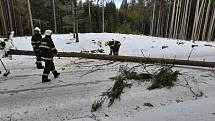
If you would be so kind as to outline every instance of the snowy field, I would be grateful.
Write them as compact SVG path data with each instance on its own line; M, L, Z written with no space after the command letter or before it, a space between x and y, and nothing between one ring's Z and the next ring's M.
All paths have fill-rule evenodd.
M108 102L104 102L103 107L96 112L91 113L91 107L94 101L106 90L113 86L114 82L109 78L119 74L118 70L121 65L127 65L131 67L139 64L137 63L119 62L78 58L63 58L59 59L55 58L55 64L57 69L61 74L60 78L54 79L51 73L49 77L53 80L49 83L41 84L41 75L43 70L37 70L35 66L35 57L23 56L13 56L13 60L3 59L3 60L12 73L7 77L0 77L0 121L214 121L215 119L215 72L210 68L206 68L182 66L177 66L172 69L177 70L187 75L187 80L180 76L175 87L169 89L163 88L150 91L146 88L150 85L149 82L140 82L129 80L134 85L130 88L125 88L120 101L116 100L112 106L108 107ZM105 50L105 54L109 54L109 47L100 47L91 40L104 42L105 40L116 39L121 41L122 45L120 51L120 55L140 56L187 59L194 43L188 41L170 40L163 38L157 38L145 36L116 34L92 34L80 34L80 43L76 43L71 39L71 35L54 35L53 39L58 51L68 52L73 51L77 52L101 49ZM215 57L215 43L200 42L196 42L197 47L193 49L190 59L195 60L199 60L214 61ZM26 50L32 50L31 45L30 37L15 37L14 42L17 49ZM202 97L196 97L195 94L203 93ZM147 103L153 104L151 107L144 105ZM162 46L169 46L163 50ZM177 42L183 42L184 44L177 44Z
M197 42L193 43L190 41L175 40L171 39L161 38L146 36L133 35L117 34L106 33L104 34L95 33L91 33L89 34L80 34L80 42L75 44L75 40L72 39L72 35L67 34L65 35L55 35L54 34L53 39L58 50L58 51L65 52L77 52L94 50L99 49L104 49L106 53L109 53L109 47L104 46L104 41L114 39L119 40L122 44L121 48L120 49L120 55L140 56L160 58L170 58L174 59L174 58L187 60L189 55L192 49L192 52L190 56L190 60L197 60L214 61L215 59L215 43L213 42L201 42L195 41ZM17 49L28 50L32 50L31 46L30 45L30 38L32 37L18 37L13 40L15 40L15 44L17 47ZM103 44L101 48L96 44L93 42L99 42L97 41L101 41ZM196 47L192 48L192 45L197 45ZM164 47L167 46L169 47L162 49L162 47ZM91 41L94 40L96 41Z

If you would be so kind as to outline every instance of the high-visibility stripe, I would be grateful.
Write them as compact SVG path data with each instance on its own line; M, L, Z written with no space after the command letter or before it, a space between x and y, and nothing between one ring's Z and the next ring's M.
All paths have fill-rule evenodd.
M37 47L34 45L32 45L32 47Z
M35 41L31 41L31 43L37 43Z
M39 48L45 48L50 49L50 47L44 45L40 45Z
M41 42L42 45L47 45L47 42Z
M53 58L51 58L41 57L41 59L46 60L53 60Z
M42 76L48 76L50 74L47 74L43 73Z
M51 50L56 50L56 48L52 48Z

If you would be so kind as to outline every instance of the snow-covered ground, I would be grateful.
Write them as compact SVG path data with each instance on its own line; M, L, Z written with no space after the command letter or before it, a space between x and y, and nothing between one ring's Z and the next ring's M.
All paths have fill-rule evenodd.
M53 79L52 73L50 76L52 82L43 84L41 81L41 75L43 70L37 70L35 66L35 57L23 56L13 56L13 60L3 59L7 67L11 72L10 76L0 78L0 121L96 121L184 121L215 121L215 74L213 70L209 68L202 68L182 66L174 67L174 70L178 70L186 75L186 80L181 75L177 82L176 86L170 89L163 88L149 91L147 88L151 82L144 82L140 83L133 80L129 81L134 85L130 88L125 88L120 101L116 100L112 106L108 108L108 102L104 102L103 107L96 112L91 113L91 106L101 93L113 86L114 82L109 78L118 74L119 65L128 65L131 67L139 64L137 63L130 63L88 59L76 58L67 58L55 59L55 64L58 71L62 73L58 79ZM178 45L176 40L169 40L162 38L157 38L145 36L132 35L114 34L104 33L106 34L98 34L90 33L90 34L80 34L80 43L76 43L71 39L71 35L54 35L53 39L58 50L66 52L70 51L74 51L78 52L82 51L100 49L98 45L94 44L92 40L101 41L103 42L113 38L121 41L122 45L120 51L120 55L143 56L171 58L187 59L190 52L192 43L188 41L179 41L185 43ZM196 42L197 47L194 49L190 59L195 60L199 60L214 61L215 57L214 55L215 47L204 46L206 44L215 45L215 43L200 42ZM28 50L32 50L30 43L30 37L15 37L14 42L17 49ZM203 91L203 96L195 98L194 93L198 94ZM109 47L103 47L105 54L109 53ZM145 103L151 103L153 107L144 106ZM162 49L162 46L168 46L168 48Z
M109 47L105 47L104 45L104 41L114 39L119 40L122 44L122 45L120 49L120 55L142 56L160 58L169 58L188 59L188 57L192 49L194 49L193 50L190 57L191 60L197 60L214 61L215 59L215 43L213 42L203 42L195 41L197 42L193 43L190 41L175 40L171 39L162 38L146 36L134 35L117 34L107 33L103 34L99 33L92 33L88 34L80 34L80 42L75 44L75 40L72 39L72 35L68 34L64 35L53 35L53 39L55 43L58 50L64 52L74 52L87 51L99 49L101 48L96 44L94 44L92 40L95 40L95 42L102 41L103 45L101 49L104 49L106 53L109 53ZM30 50L32 49L30 45L30 38L32 37L19 37L15 38L15 46L16 44L18 49ZM162 50L162 46L168 46L167 48L163 49ZM176 44L179 42L183 42L185 44ZM196 47L192 48L192 45L199 45ZM207 46L204 45L209 45Z

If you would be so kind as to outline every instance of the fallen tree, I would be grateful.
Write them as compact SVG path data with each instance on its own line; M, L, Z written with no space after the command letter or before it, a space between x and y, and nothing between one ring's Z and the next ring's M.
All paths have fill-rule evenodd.
M197 61L185 60L173 59L155 58L140 57L132 56L116 56L112 55L96 54L85 53L71 52L59 52L60 56L63 57L78 57L92 59L110 60L116 61L129 62L136 62L148 64L155 64L157 63L162 64L166 64L183 65L191 66L208 67L215 67L215 62ZM11 53L13 55L24 55L33 56L34 54L34 52L33 51L17 50L12 50Z

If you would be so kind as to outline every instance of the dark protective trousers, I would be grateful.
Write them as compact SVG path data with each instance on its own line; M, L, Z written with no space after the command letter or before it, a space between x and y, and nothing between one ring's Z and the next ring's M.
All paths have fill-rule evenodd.
M45 67L43 72L42 79L48 79L48 76L50 72L51 70L54 75L58 74L57 73L56 69L55 71L55 66L53 60L46 60L45 63Z
M111 47L110 50L110 54L108 55L118 55L119 50L120 46L113 46L115 47Z
M42 66L42 61L40 51L34 50L34 51L36 58L36 62L37 68L41 68Z

